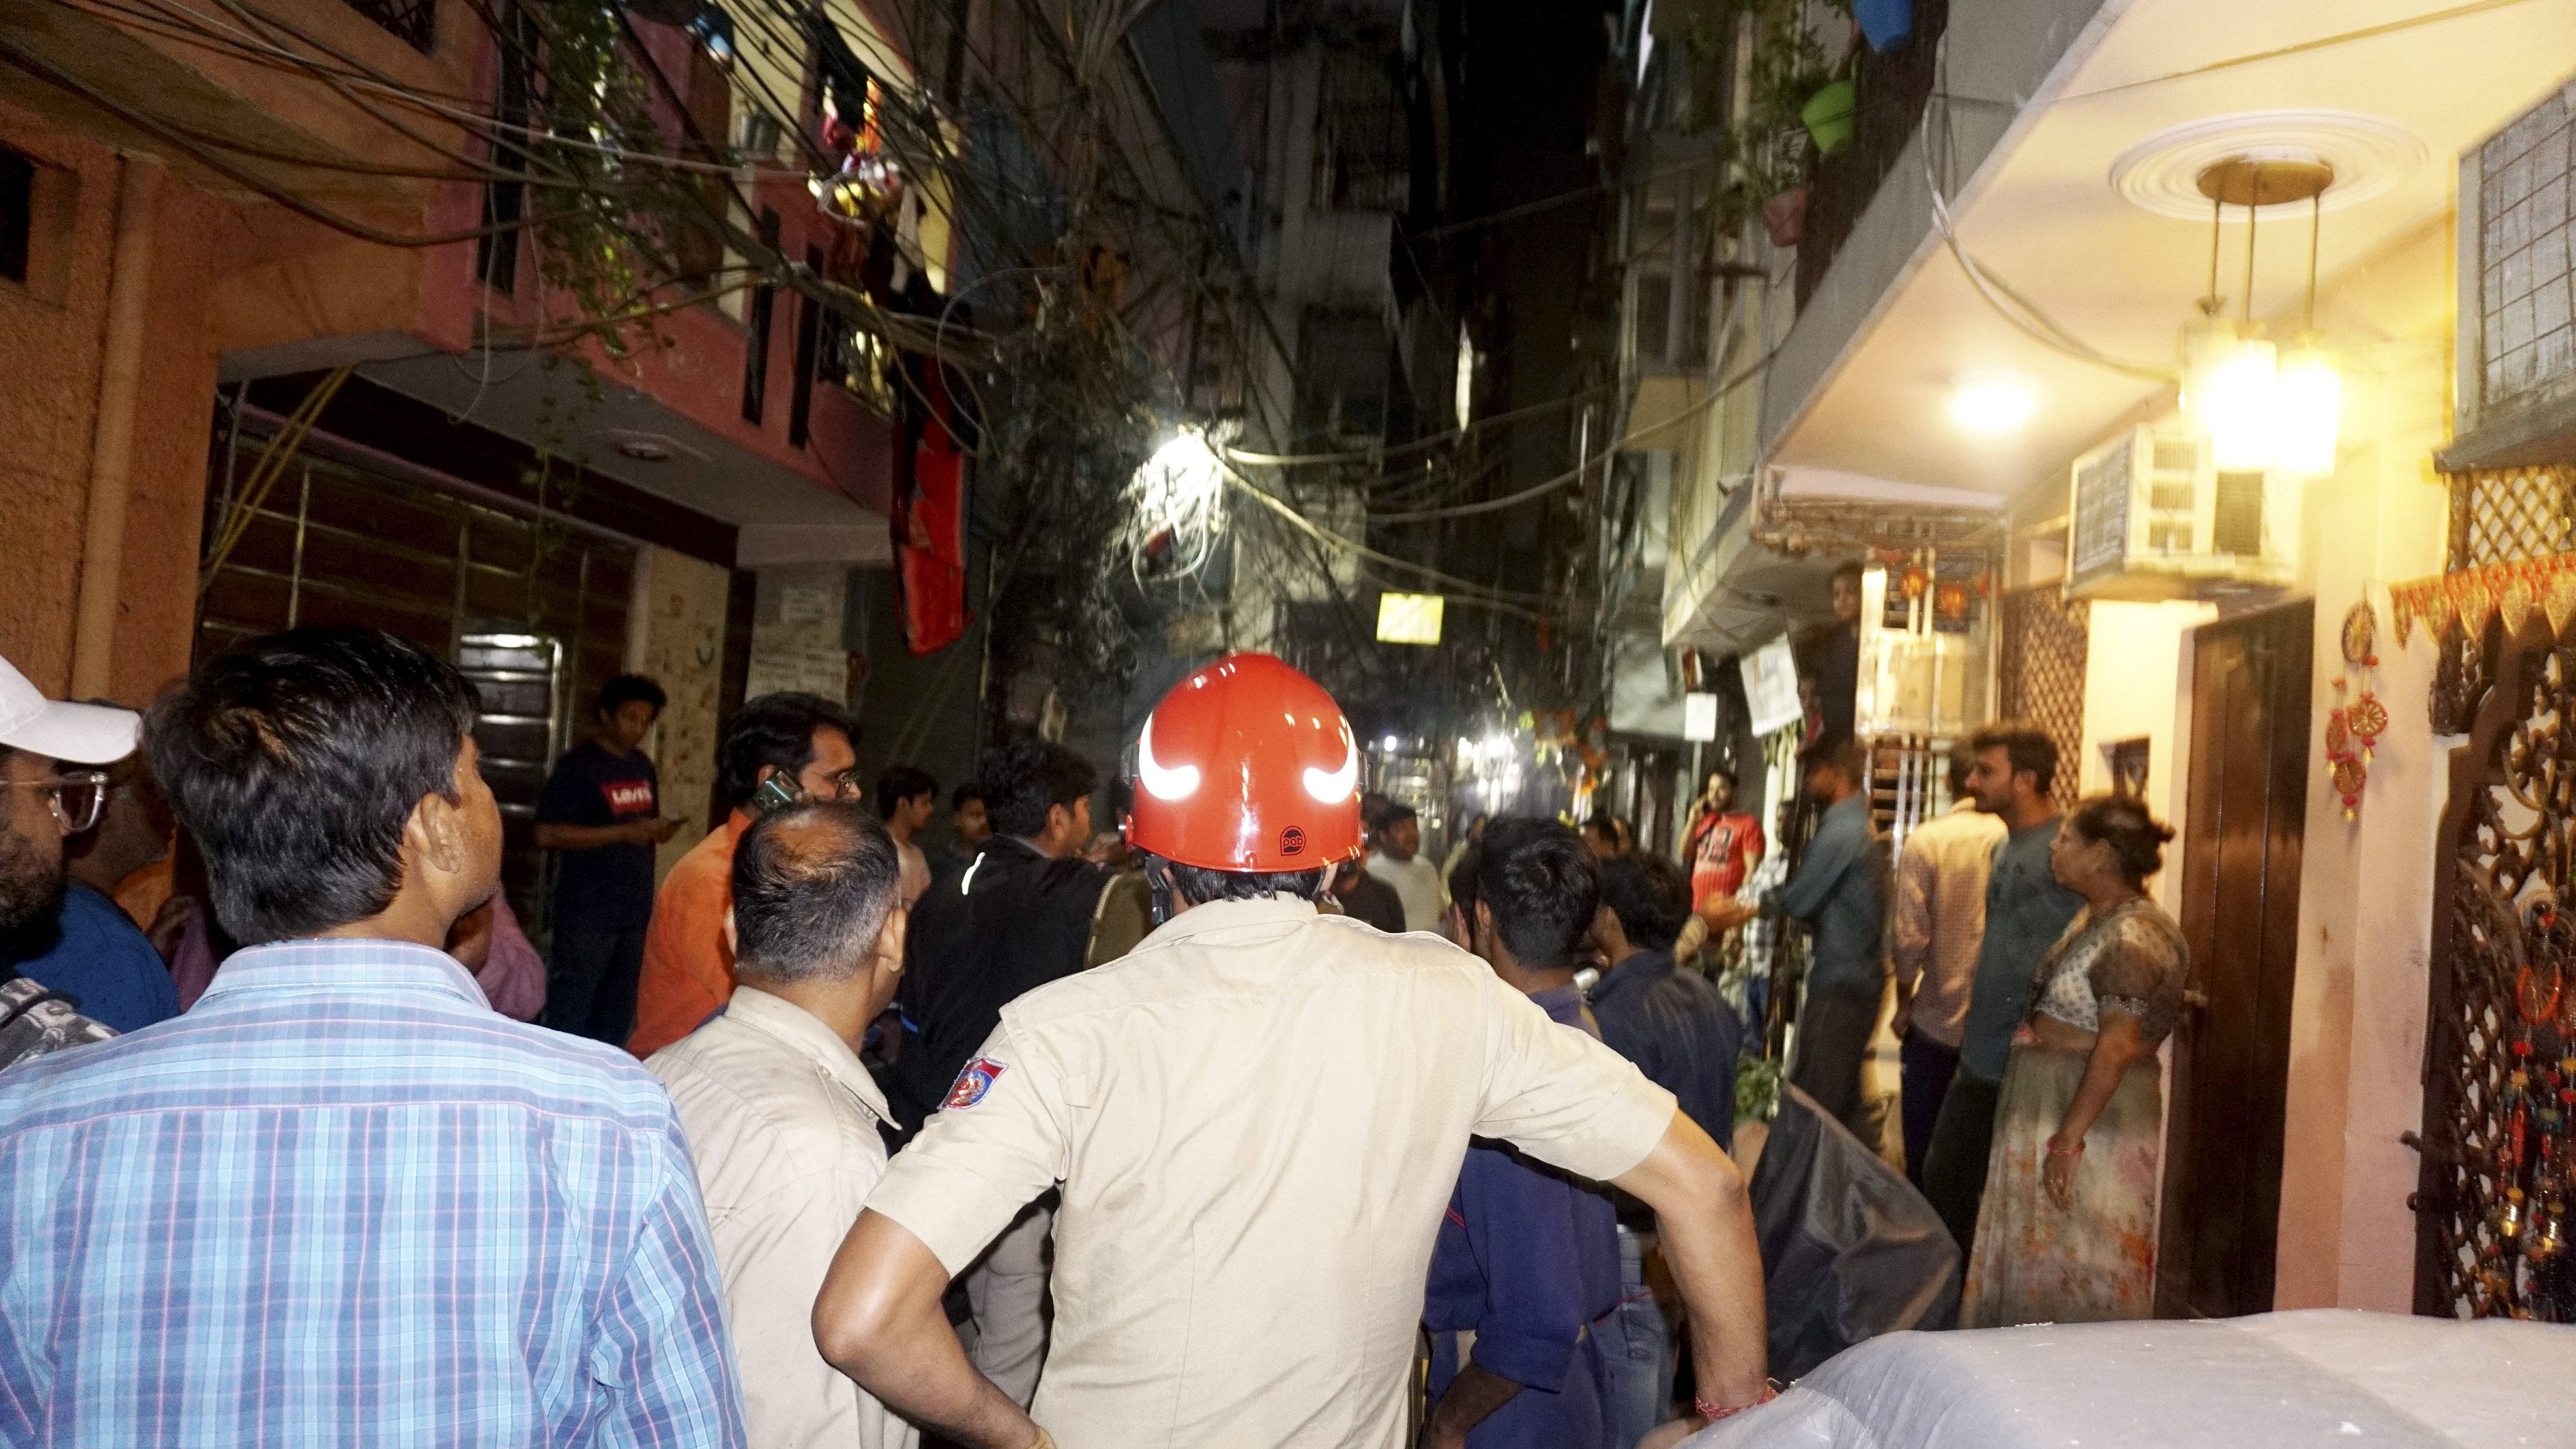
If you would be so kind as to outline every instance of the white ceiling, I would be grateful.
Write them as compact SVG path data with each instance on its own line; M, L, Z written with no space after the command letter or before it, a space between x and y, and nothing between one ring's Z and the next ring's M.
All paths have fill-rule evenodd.
M750 528L763 526L849 531L849 537L883 537L884 519L848 497L718 436L633 388L611 384L595 402L581 392L570 367L543 369L526 355L495 356L493 380L486 382L478 366L482 354L432 354L366 364L360 371L371 380L528 444L576 455L588 469L722 521ZM618 443L645 437L667 446L668 458L645 462L619 453ZM566 418L575 420L569 437L552 436Z
M2091 346L2117 356L2170 365L2194 300L2207 289L2209 225L2148 212L2115 192L2110 174L2121 155L2167 129L2233 113L2305 107L2356 112L2397 124L2423 141L2423 159L2378 195L2325 215L2319 263L2327 285L2372 285L2392 255L2424 255L2421 239L2452 209L2457 157L2576 73L2576 0L2522 0L2493 10L2172 80L2178 73L2454 8L2386 0L2135 0L2016 122L2016 129L1952 205L1962 243L1982 264ZM2058 477L2067 462L2168 388L2093 365L2040 345L2003 319L1978 294L1936 235L1774 448L1771 461L2011 496ZM1947 401L1963 371L1998 368L2025 374L2039 386L2040 411L2024 430L2003 439L1970 435L1948 419ZM2260 225L2255 309L2294 326L2308 259L2308 222L2265 218ZM2441 309L2337 307L2328 346L2385 340L2376 327L2443 325ZM2220 291L2241 296L2245 230L2241 214L2226 226Z

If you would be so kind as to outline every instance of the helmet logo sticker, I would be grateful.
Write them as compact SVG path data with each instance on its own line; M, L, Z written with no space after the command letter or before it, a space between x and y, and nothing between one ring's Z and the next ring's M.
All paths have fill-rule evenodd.
M1155 798L1166 801L1178 801L1194 794L1200 782L1200 772L1195 765L1164 766L1155 759L1152 746L1153 720L1149 715L1139 739L1138 766L1139 783Z
M1306 836L1301 828L1293 825L1283 829L1280 836L1279 853L1284 856L1296 856L1302 854L1306 848Z
M1342 731L1346 752L1345 761L1336 769L1331 771L1310 767L1303 772L1303 784L1308 794L1319 803L1335 804L1349 797L1358 782L1359 762L1355 741L1350 735L1346 723Z

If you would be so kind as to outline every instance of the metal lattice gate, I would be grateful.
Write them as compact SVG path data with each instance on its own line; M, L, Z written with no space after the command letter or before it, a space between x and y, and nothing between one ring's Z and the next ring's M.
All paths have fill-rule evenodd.
M2480 704L2468 745L2454 753L2437 870L2422 1134L2408 1136L2423 1156L2413 1207L2418 1217L2416 1311L2456 1317L2506 1316L2576 1322L2576 1253L2567 1252L2576 1208L2576 1131L2567 1116L2576 1088L2576 851L2576 725L2564 718L2563 703L2576 683L2576 644L2549 637L2547 624L2534 617L2521 638L2497 629L2492 688Z
M2082 737L2085 675L2088 655L2088 606L2085 600L2065 600L2056 584L2006 594L2001 601L2002 638L1998 664L1998 701L2001 718L2027 721L2037 726L2057 745L2060 763L2051 792L2062 809L2075 803L2081 772L2078 751Z

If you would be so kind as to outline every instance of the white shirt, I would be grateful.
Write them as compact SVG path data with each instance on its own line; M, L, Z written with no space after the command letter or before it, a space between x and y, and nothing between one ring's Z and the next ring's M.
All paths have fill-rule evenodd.
M1565 1029L1475 958L1436 938L1388 935L1300 900L1201 904L1172 919L1120 960L1040 987L1013 1002L940 1111L892 1163L867 1205L913 1232L953 1274L969 1265L1027 1201L1058 1182L1053 1339L1032 1412L1063 1449L1168 1449L1267 1444L1402 1449L1413 1350L1433 1245L1471 1135L1498 1137L1575 1174L1607 1180L1638 1164L1672 1123L1675 1099L1589 1035Z
M1383 851L1371 851L1365 866L1367 873L1393 888L1402 902L1407 932L1439 931L1444 909L1443 881L1439 868L1418 852L1408 861L1398 861Z
M816 1347L809 1321L825 1272L888 1160L877 1126L891 1116L882 1096L848 1045L814 1016L792 1003L749 986L736 987L723 1013L650 1057L646 1064L668 1087L691 1147L718 1260L744 1393L749 1442L767 1449L813 1446L913 1449L918 1432L831 1366Z
M1896 870L1890 934L1892 959L1897 979L1915 991L1912 1024L1930 1040L1955 1049L1961 1043L1983 935L1990 858L2010 833L1999 817L1977 811L1973 800L1961 800L1946 814L1919 823L1907 836Z

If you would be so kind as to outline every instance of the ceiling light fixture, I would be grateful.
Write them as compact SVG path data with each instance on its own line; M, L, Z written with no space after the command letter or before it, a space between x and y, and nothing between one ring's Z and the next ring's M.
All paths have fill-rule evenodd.
M1963 375L1948 404L1952 421L1973 432L1992 434L2014 431L2025 425L2037 411L2036 390L2027 378L2011 372L1983 371Z
M2303 473L2332 472L2339 424L2340 376L2313 323L2318 241L2322 194L2336 182L2333 166L2318 158L2275 153L2230 156L2201 169L2196 184L2211 206L2212 235L2209 290L2198 302L2200 317L2182 330L2182 412L2195 431L2207 439L2213 466L2229 472L2274 468ZM2306 316L2287 367L2252 315L2259 209L2301 201L2311 204L2311 240ZM2229 319L2218 285L2222 220L2228 205L2246 208L2247 232L2244 287L2236 319Z

